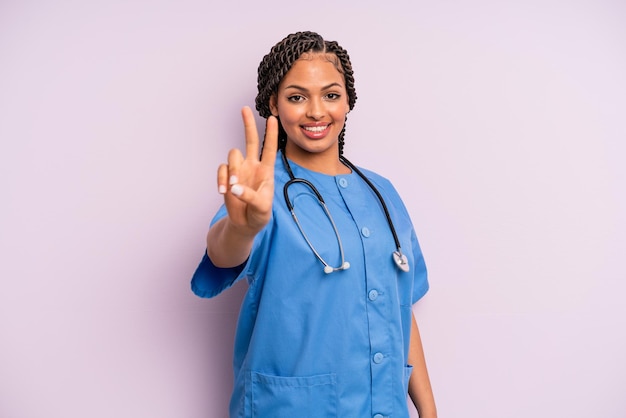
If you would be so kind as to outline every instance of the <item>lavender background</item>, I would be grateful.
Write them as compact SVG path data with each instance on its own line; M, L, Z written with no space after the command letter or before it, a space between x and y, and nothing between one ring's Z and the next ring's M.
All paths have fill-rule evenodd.
M3 1L0 7L0 414L7 418L103 418L107 417L200 418L225 417L231 384L231 349L242 284L212 301L193 297L188 282L202 254L207 224L220 203L214 172L231 147L243 145L239 109L254 102L257 63L273 44L292 31L313 30L338 41L351 53L360 98L348 121L346 154L356 163L386 175L401 192L413 218L430 268L431 291L416 307L441 417L505 418L530 417L626 417L626 310L625 306L626 202L626 3L616 0L334 1L298 2L130 1Z

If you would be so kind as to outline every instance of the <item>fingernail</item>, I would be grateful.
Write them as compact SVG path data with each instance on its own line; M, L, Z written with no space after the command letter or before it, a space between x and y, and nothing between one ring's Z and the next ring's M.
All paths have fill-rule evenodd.
M236 175L232 175L231 177L230 175L229 183L230 185L234 185L234 184L238 183L238 177Z
M227 190L226 186L224 185L219 185L218 188L218 192L221 194L225 194Z
M243 193L243 188L242 186L238 184L234 184L231 188L231 193L236 196L241 196Z

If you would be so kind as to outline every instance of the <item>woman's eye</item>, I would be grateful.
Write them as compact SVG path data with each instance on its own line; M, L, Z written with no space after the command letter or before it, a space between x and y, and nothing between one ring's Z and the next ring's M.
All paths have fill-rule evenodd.
M326 97L330 100L336 100L340 98L340 95L336 93L328 93Z
M303 96L298 95L288 96L288 100L292 102L302 102L300 101L304 100Z

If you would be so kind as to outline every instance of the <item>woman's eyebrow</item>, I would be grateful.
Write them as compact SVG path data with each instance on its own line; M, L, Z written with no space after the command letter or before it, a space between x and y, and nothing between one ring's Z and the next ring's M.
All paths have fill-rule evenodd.
M291 85L285 86L284 89L290 89L290 88L299 90L305 92L306 92L310 91L306 88L298 85L293 84ZM336 87L342 88L343 87L340 83L334 82L330 84L321 88L321 90L327 90Z

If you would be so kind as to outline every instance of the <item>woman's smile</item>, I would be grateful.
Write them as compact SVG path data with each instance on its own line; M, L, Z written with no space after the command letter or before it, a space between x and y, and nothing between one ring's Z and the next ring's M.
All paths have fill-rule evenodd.
M320 139L325 137L330 131L330 124L326 123L320 124L317 123L313 124L306 124L301 126L302 129L305 135L311 139Z

